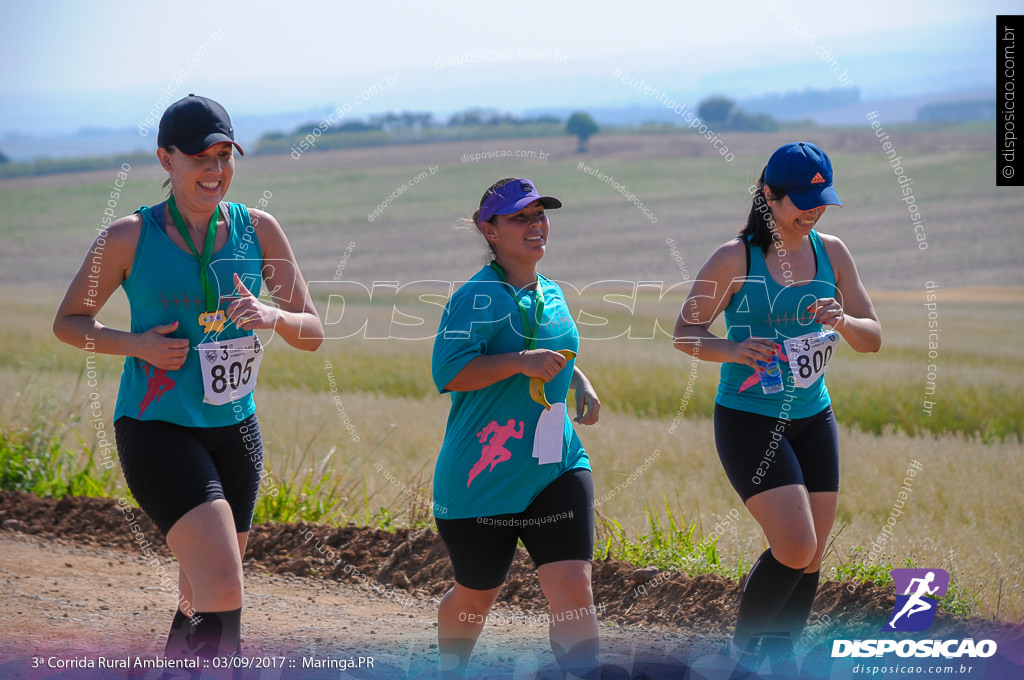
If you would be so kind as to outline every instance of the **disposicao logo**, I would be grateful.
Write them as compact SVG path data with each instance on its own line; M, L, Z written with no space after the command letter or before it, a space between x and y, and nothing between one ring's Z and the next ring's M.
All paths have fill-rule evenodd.
M926 630L933 623L938 604L938 599L946 595L950 579L948 572L942 569L894 569L889 572L893 577L896 595L892 616L887 624L880 630L888 632L896 631L913 632Z
M945 595L949 586L949 573L942 569L890 569L894 582L896 597L892 615L881 631L886 632L916 632L926 630L934 621L939 599ZM981 640L977 642L970 638L960 640L956 639L940 640L897 640L887 639L863 640L834 640L831 657L879 657L893 652L900 657L934 657L955 658L965 656L971 658L988 658L997 652L997 644L992 640Z

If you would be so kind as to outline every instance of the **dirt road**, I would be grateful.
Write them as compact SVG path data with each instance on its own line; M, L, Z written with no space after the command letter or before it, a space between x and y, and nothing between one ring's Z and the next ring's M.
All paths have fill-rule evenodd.
M298 678L432 678L437 675L436 612L440 597L451 585L451 567L437 534L423 528L387 532L364 527L285 524L253 526L246 556L246 590L243 617L243 650L248 669L242 676L270 680ZM156 680L162 672L145 667L161 654L175 603L176 567L157 529L137 510L138 528L127 529L126 510L111 498L46 498L0 491L0 601L5 615L0 620L0 680L141 678ZM688 668L693 679L725 680L729 671L714 667L735 618L740 585L725 578L641 570L625 562L596 561L593 582L601 635L602 678L681 678ZM521 550L469 664L470 678L561 678L547 640L546 605L528 557ZM819 592L803 648L805 677L829 677L829 637L876 635L894 603L893 590L868 584L825 582ZM928 635L962 637L966 626L975 638L1014 633L1009 626L939 614ZM126 668L104 668L120 661Z

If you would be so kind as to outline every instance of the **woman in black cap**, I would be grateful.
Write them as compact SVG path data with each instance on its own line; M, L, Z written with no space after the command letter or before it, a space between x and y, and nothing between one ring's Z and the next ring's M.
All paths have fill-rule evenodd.
M675 347L695 357L723 363L714 414L716 446L728 478L764 532L770 547L755 562L744 586L730 656L751 666L759 640L762 652L780 660L791 657L793 643L807 621L817 587L821 561L834 520L839 486L838 434L823 374L841 336L857 352L877 352L881 343L881 326L849 251L840 239L814 230L829 205L842 205L832 183L832 166L826 154L812 143L787 143L774 152L752 191L753 201L746 224L738 237L719 247L702 268L682 309L675 330ZM727 332L725 339L715 336L707 328L724 310Z
M169 175L170 195L166 201L116 220L98 236L57 311L53 329L59 340L90 351L126 356L114 415L117 449L126 480L136 500L164 535L179 564L179 602L166 647L168 657L229 655L237 652L243 589L242 560L262 473L263 448L252 395L264 350L254 330L269 329L293 347L313 351L323 342L323 328L282 228L270 213L223 201L234 175L236 143L228 114L216 101L191 95L167 107L159 126L157 157ZM118 286L124 287L132 311L130 332L103 326L95 317ZM264 279L277 306L257 298Z
M546 249L549 227L545 210L562 207L558 198L540 195L530 180L506 178L487 189L473 218L494 258L455 293L445 307L433 350L432 373L438 391L451 393L451 409L434 476L434 517L453 564L455 584L442 600L437 616L441 670L445 677L461 677L493 603L507 577L520 538L537 567L541 587L551 607L549 638L560 667L571 675L582 676L597 665L598 629L591 585L591 564L594 536L593 484L588 457L575 433L565 407L568 390L576 390L576 423L596 424L600 405L595 391L574 360L579 347L579 334L559 286L536 272Z

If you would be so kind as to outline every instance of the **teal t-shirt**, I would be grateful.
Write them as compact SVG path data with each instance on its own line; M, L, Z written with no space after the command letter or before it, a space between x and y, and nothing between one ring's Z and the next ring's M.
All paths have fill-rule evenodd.
M196 257L178 247L165 232L163 221L164 203L151 209L145 206L136 211L142 217L142 226L130 275L122 284L130 303L132 333L138 333L178 320L178 328L167 337L188 338L191 348L182 367L175 371L164 371L135 356L125 358L113 420L125 415L140 420L160 420L190 427L219 427L237 423L256 412L252 393L233 402L217 406L205 403L199 357L195 348L206 342L252 335L253 331L243 331L228 320L222 332L207 334L199 323L199 314L205 311L205 298ZM229 237L225 245L212 255L210 280L219 295L235 295L233 274L238 273L247 288L258 297L261 288L262 254L248 211L243 204L221 202L221 214L227 216ZM220 308L226 310L228 302L220 299Z
M566 413L564 428L562 462L541 465L532 453L537 421L544 408L529 396L529 378L520 373L479 390L451 393L451 408L433 479L434 515L443 519L482 517L522 512L542 490L563 473L574 468L590 469L589 460ZM496 272L487 265L456 291L444 309L433 349L432 374L439 392L476 356L520 352L526 348L526 338L516 298L527 298L534 319L538 293L543 293L544 307L537 334L537 349L579 351L578 331L558 285L541 276L536 291L514 289L502 282ZM575 363L572 359L545 387L547 399L552 404L566 401Z
M812 230L809 235L816 261L816 275L811 281L798 281L787 287L776 282L768 270L761 247L750 246L750 269L744 285L734 294L724 312L728 339L739 343L751 337L769 338L781 345L787 339L822 330L821 326L805 308L819 298L835 298L837 294L833 269L825 247L816 231ZM726 407L778 418L784 413L793 419L813 416L829 406L830 399L823 375L807 388L795 387L788 361L780 359L784 390L773 394L764 394L759 382L754 378L755 370L744 364L728 362L722 364L716 403Z

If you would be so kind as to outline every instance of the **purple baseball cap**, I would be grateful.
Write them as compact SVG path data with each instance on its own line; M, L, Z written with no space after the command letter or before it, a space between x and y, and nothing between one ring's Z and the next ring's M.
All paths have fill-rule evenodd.
M160 147L174 146L186 155L194 156L202 153L215 144L222 142L230 142L244 157L244 150L235 142L231 121L225 109L217 102L205 97L190 95L170 105L165 111L160 121L157 142Z
M768 162L765 172L765 184L783 189L796 207L800 210L811 210L826 205L843 206L833 185L832 165L826 153L815 145L807 142L797 142L783 145L773 153Z
M520 178L507 183L492 192L485 200L479 209L478 228L482 222L488 221L495 215L506 215L513 214L534 202L539 200L546 209L556 209L562 207L562 203L559 199L549 196L541 196L530 179Z

